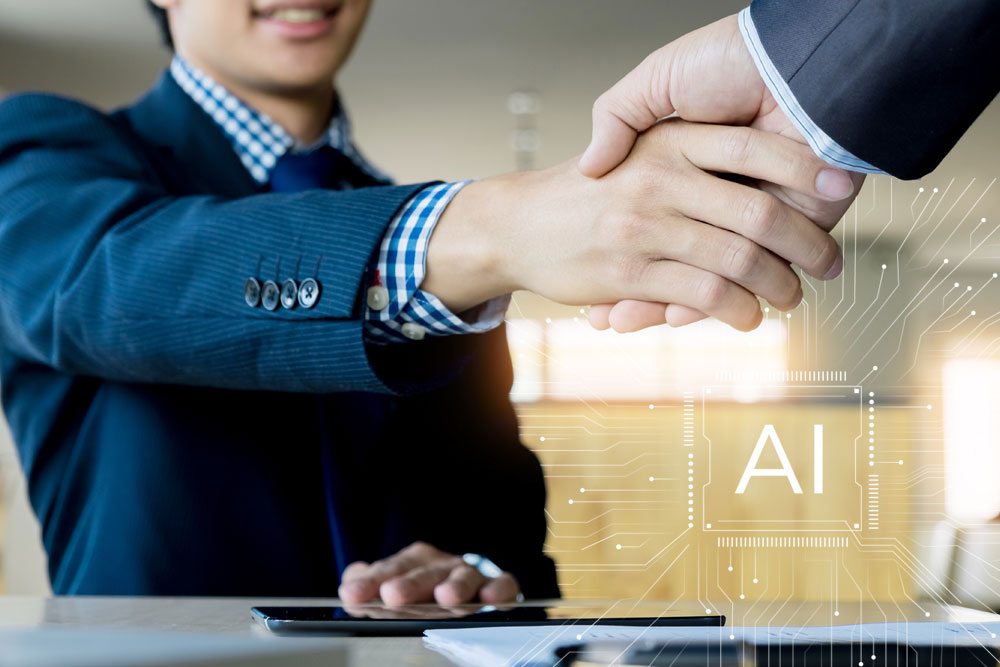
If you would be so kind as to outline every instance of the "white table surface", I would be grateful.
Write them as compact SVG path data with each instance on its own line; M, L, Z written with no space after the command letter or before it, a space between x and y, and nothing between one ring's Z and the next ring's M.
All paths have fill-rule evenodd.
M61 597L34 597L0 596L0 628L24 628L47 627L149 630L244 635L266 641L273 638L250 620L251 606L278 605L336 605L339 601L332 599L196 598ZM999 621L1000 616L930 603L775 601L718 602L713 611L727 615L727 625L831 625L864 622L927 621ZM451 664L447 659L424 647L421 638L356 638L324 639L348 647L352 665L371 667L398 665L438 666ZM676 603L662 602L664 611L679 608ZM685 603L682 609L691 610L701 606Z

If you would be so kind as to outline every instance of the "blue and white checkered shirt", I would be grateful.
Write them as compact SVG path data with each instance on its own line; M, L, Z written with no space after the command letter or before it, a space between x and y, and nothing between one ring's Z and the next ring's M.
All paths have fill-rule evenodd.
M445 208L454 196L469 181L429 186L412 197L390 223L380 247L375 274L389 293L389 305L380 311L365 306L365 331L372 343L400 342L428 335L445 335L486 332L502 323L510 299L509 295L493 299L479 309L475 322L467 322L453 313L435 296L419 289L425 275L427 246L434 228ZM180 87L211 117L225 134L242 162L256 183L266 185L278 160L288 152L305 152L328 145L343 154L360 170L386 185L391 184L391 179L368 162L353 144L349 120L341 105L333 118L325 135L314 145L306 146L298 142L270 117L251 108L193 65L175 55L170 67L171 74Z

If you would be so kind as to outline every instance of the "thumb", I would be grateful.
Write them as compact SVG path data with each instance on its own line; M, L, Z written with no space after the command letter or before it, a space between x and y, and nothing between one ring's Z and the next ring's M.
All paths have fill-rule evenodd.
M661 118L668 116L674 112L669 93L669 74L671 55L670 47L665 47L647 57L644 61L598 98L593 107L592 118L593 125L591 142L578 163L579 169L584 175L594 178L602 176L620 164L628 155L639 133L649 128Z

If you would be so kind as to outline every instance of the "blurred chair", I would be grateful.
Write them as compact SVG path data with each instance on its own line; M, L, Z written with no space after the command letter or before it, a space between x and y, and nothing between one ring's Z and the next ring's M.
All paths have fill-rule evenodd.
M942 521L935 526L927 549L921 556L926 569L917 579L921 597L942 602L996 611L1000 611L1000 521L970 524L961 524L951 521Z

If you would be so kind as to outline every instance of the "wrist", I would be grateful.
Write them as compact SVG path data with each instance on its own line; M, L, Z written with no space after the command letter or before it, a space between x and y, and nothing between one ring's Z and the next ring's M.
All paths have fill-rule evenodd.
M505 231L511 216L510 205L515 199L510 192L515 175L487 179L471 183L458 192L441 215L428 242L425 276L420 289L436 296L453 312L462 313L493 298L520 289L510 269L510 240Z

